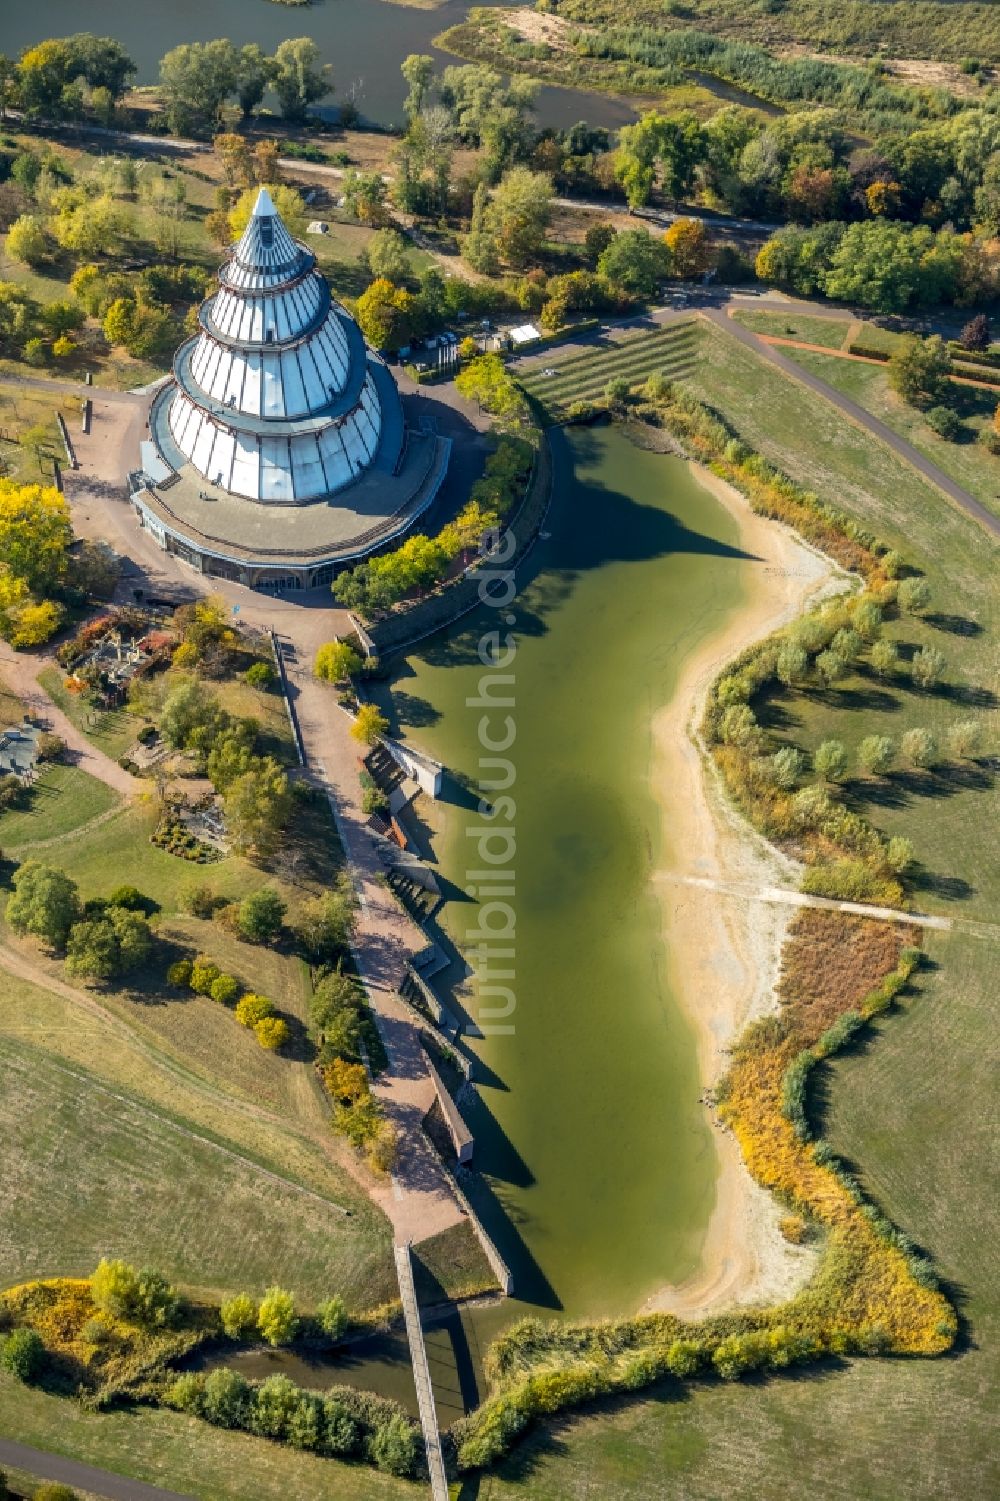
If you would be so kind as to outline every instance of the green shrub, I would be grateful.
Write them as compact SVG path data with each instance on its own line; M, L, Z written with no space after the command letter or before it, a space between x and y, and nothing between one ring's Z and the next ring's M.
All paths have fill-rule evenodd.
M203 1413L206 1420L219 1427L230 1429L242 1429L248 1426L253 1390L249 1383L237 1372L223 1368L211 1372L205 1379L203 1391Z
M257 1304L249 1294L239 1293L222 1302L220 1309L220 1319L225 1334L232 1339L244 1339L256 1331L257 1325Z
M348 1319L345 1301L338 1295L332 1295L318 1305L316 1316L318 1324L325 1335L332 1340L338 1340L343 1334L347 1326Z
M27 1383L34 1381L45 1367L47 1360L45 1346L38 1332L30 1328L16 1328L4 1338L0 1350L0 1366L21 1381Z
M165 1398L167 1405L179 1411L198 1416L204 1416L204 1401L205 1377L199 1373L188 1372L180 1375L173 1381L166 1391Z
M327 1395L323 1402L322 1453L339 1457L347 1457L357 1452L361 1442L361 1427L342 1400L334 1396Z
M300 1393L295 1384L284 1374L275 1374L264 1380L256 1389L253 1396L250 1415L250 1430L260 1436L280 1440L287 1437L292 1416L298 1406Z
M168 983L176 988L185 989L190 987L193 969L193 961L187 957L170 965L166 975Z
M199 954L193 962L189 982L191 989L197 993L210 997L213 984L221 977L221 971L217 965L206 957Z
M242 990L240 983L234 976L222 972L213 982L210 989L210 995L213 1000L223 1005L231 1005L235 1003Z
M393 1414L377 1427L368 1444L369 1455L379 1469L389 1474L403 1478L411 1476L415 1470L419 1451L416 1432L412 1424L400 1414Z
M113 890L107 899L108 906L121 908L149 915L156 910L157 904L133 885L120 885Z

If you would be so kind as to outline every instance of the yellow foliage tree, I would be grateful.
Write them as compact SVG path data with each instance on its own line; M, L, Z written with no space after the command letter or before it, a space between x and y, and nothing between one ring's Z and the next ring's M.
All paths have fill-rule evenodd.
M361 705L351 729L352 736L361 743L374 746L388 730L388 721L374 704L368 703Z

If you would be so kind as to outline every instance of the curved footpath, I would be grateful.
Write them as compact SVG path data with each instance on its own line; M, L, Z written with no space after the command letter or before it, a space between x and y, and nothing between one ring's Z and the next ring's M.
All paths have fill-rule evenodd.
M85 1491L109 1501L193 1501L193 1498L114 1473L102 1470L78 1461L38 1450L13 1440L0 1438L0 1464L24 1471L41 1480L60 1483Z
M991 512L909 442L864 408L817 376L781 353L780 349L760 338L751 330L733 320L725 308L702 308L700 314L775 366L792 379L811 390L833 405L852 422L870 432L993 536L1000 537L1000 518Z

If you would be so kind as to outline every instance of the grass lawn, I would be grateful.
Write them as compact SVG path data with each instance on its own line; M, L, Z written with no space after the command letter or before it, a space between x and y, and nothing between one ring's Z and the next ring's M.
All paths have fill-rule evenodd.
M26 806L0 813L0 847L16 849L28 854L36 844L60 839L114 807L119 800L116 793L104 783L78 767L64 763L46 763L41 767L37 781L25 795Z
M790 338L834 349L844 348L851 321L845 318L829 318L797 314L790 310L788 314L740 307L733 315L733 320L758 333L777 337Z
M10 1152L0 1194L5 1233L0 1251L0 1280L6 1285L48 1275L86 1275L105 1253L157 1268L186 1287L217 1297L245 1288L257 1294L274 1281L297 1292L303 1308L338 1290L359 1310L391 1296L387 1223L381 1236L372 1236L372 1222L356 1221L290 1183L280 1183L244 1157L238 1159L191 1127L157 1113L153 1107L21 1040L1 1036L0 1059L5 1085L0 1106L0 1125Z
M8 382L0 382L0 474L24 484L51 484L53 480L53 457L65 464L65 453L55 414L61 409L71 430L79 420L79 403L72 398L58 399L47 392L37 391ZM32 428L45 428L47 440L37 447L19 441ZM0 266L0 281L4 278Z
M134 742L143 720L124 709L103 711L93 708L81 695L67 691L63 674L58 667L48 667L38 673L38 682L52 700L82 732L110 757L117 760Z
M786 1501L806 1495L829 1501L939 1501L1000 1493L993 1413L1000 1372L1000 1267L992 1251L1000 1234L1000 1201L992 1095L996 1061L996 943L956 931L928 936L929 967L876 1032L829 1067L825 1133L886 1211L934 1260L958 1301L966 1325L955 1355L938 1361L864 1360L746 1384L663 1385L636 1402L607 1404L539 1431L482 1489L491 1501L546 1501L626 1495L633 1501L655 1501L667 1494L691 1501ZM797 478L880 533L926 572L947 627L904 625L909 640L926 631L949 657L951 678L969 686L997 683L996 545L880 445L713 327L703 337L701 358L690 384L756 446ZM998 797L988 766L984 788L935 797L907 791L900 804L873 809L879 824L908 832L929 868L975 887L946 905L957 916L998 912L1000 868L996 852ZM867 709L874 728L880 713L893 734L903 721L935 723L938 699L911 701L907 690L892 689L901 706ZM829 709L829 729L850 741L863 715L847 705ZM801 697L791 701L793 737L817 734ZM944 906L940 892L919 895Z
M364 1465L352 1465L315 1457L269 1441L212 1427L200 1420L156 1408L91 1413L75 1403L28 1388L5 1374L0 1375L0 1430L43 1450L68 1455L92 1465L166 1487L203 1501L423 1501L427 1487L386 1476Z
M967 386L953 385L954 405L965 423L966 435L958 442L945 441L931 429L921 412L910 406L890 389L886 371L880 366L829 358L815 352L791 349L786 351L791 358L849 396L909 441L987 507L1000 515L1000 458L992 455L978 439L980 432L992 426L993 414L1000 399L1000 389L993 391Z
M0 730L19 723L23 720L25 709L23 701L0 681Z

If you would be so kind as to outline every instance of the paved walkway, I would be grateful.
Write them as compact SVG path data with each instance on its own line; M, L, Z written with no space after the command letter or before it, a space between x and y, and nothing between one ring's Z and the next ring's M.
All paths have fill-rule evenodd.
M39 673L49 667L62 672L53 656L45 653L28 655L17 652L5 642L0 642L0 675L5 685L23 701L27 712L43 721L65 741L74 763L125 797L130 797L140 790L142 784L115 761L91 742L53 702L37 680Z
M451 1190L450 1182L421 1126L436 1097L414 1014L398 994L409 958L426 945L427 939L390 894L384 882L385 869L377 855L377 837L372 834L360 806L359 747L350 734L351 719L338 705L334 689L313 679L307 663L288 664L291 692L313 781L327 793L350 865L361 908L353 948L358 968L365 981L388 1058L388 1067L373 1088L399 1132L399 1159L389 1187L372 1191L393 1225L398 1242L419 1241L462 1221L464 1215Z
M38 1450L13 1440L0 1438L0 1464L25 1471L41 1480L56 1482L83 1490L110 1501L192 1501L191 1497L157 1487L135 1479L108 1472L78 1461Z
M857 403L787 357L780 350L728 316L727 308L706 307L701 309L702 316L774 365L791 378L828 401L850 420L876 437L993 537L1000 537L1000 518L991 512L909 442Z

